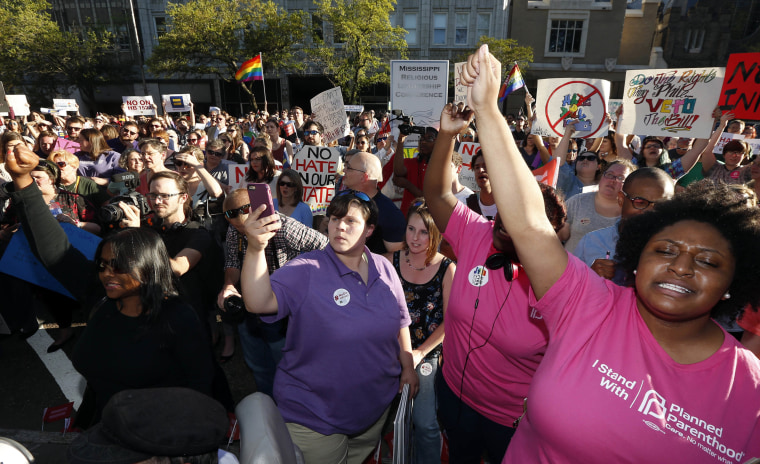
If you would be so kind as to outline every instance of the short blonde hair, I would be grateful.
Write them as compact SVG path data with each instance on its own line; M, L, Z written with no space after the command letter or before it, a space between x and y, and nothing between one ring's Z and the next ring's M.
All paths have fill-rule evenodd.
M46 159L52 162L55 162L57 158L61 158L67 163L78 169L80 162L79 158L75 155L67 151L62 149L52 151Z

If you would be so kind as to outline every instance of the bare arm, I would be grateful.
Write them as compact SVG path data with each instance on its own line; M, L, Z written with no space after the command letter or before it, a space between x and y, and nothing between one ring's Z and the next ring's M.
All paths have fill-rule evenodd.
M593 139L593 141L589 148L587 149L588 151L597 152L601 146L602 140L605 138L601 137L596 137L598 138Z
M410 388L410 396L415 397L419 389L419 380L416 373L412 353L411 338L408 326L400 329L398 336L398 338L400 349L399 359L402 367L402 371L400 379L399 392L401 392L404 384L409 384Z
M717 161L713 152L715 146L719 140L729 121L734 118L734 113L728 112L720 116L720 122L718 127L712 134L706 146L702 152L702 167L703 173L707 173L712 168Z
M480 143L490 172L498 180L491 182L497 208L504 213L502 221L514 244L521 262L530 280L536 296L540 299L560 277L567 266L567 254L545 214L543 197L535 179L522 158L511 134L497 107L497 97L501 78L500 74L501 64L489 53L487 45L483 45L476 53L470 56L462 73L462 79L468 87L468 100L473 106L479 125Z
M447 269L442 282L442 291L444 320L417 349L413 350L414 366L416 368L420 361L426 356L443 341L445 334L444 328L445 314L447 310L451 286L456 268L456 265L452 262Z
M254 313L276 313L278 309L277 299L272 289L264 250L268 242L274 235L276 231L280 226L279 215L275 214L264 218L259 217L267 206L261 205L256 210L252 211L245 224L248 245L241 272L241 285L244 302L248 311Z
M569 147L570 140L572 139L572 136L575 131L575 120L566 126L563 136L558 145L556 151L552 156L559 159L559 165L561 166L566 163L566 159Z
M190 130L195 130L196 118L194 110L194 104L192 101L188 104L190 105L190 115L189 113L190 119Z
M534 145L536 146L539 155L543 164L547 163L551 159L551 155L545 145L544 145L542 137L535 134L529 134L528 137L531 137L534 141Z
M226 268L224 274L224 283L217 299L217 304L220 308L224 308L224 299L231 295L239 295L236 286L240 281L241 273L240 269L233 267L231 268Z
M457 200L452 191L451 185L453 180L450 166L456 137L472 121L473 113L468 107L460 111L456 105L449 103L442 110L440 121L440 131L436 140L427 169L423 186L423 192L429 210L437 226L441 233L445 232L449 219L457 204Z
M406 179L407 173L407 169L404 163L404 144L407 136L401 134L399 137L394 156L393 165L394 170L393 175L393 183L400 188L406 188L410 185L413 185Z
M633 159L633 154L628 147L627 140L627 134L623 134L616 132L614 137L617 151L617 155L621 158L629 160Z

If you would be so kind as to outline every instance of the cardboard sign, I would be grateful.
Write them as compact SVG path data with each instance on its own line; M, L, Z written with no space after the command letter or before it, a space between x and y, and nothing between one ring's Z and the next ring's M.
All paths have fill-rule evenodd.
M59 111L77 111L77 103L75 99L53 99L53 106L55 110Z
M595 79L540 79L538 82L536 100L536 113L537 119L531 129L531 133L546 137L562 137L569 121L576 119L580 121L575 124L576 133L574 137L587 138L599 137L607 134L608 125L606 121L607 103L609 97L610 81Z
M463 102L466 104L467 86L462 83L461 78L461 74L463 69L466 62L462 62L458 63L455 63L454 82L454 91L455 89L454 103Z
M314 214L324 214L335 192L335 176L342 168L340 152L337 148L332 148L306 145L295 154L292 168L298 172L304 186L303 201L309 204Z
M760 153L760 139L744 139L745 142L750 146L752 155L759 155Z
M30 106L27 101L26 95L6 95L6 100L10 108L12 108L16 116L26 116L30 115Z
M227 164L229 184L234 189L242 188L246 188L247 182L245 178L249 168L249 164Z
M463 142L459 144L458 152L463 160L462 168L459 175L460 183L465 186L476 192L480 190L475 179L475 175L471 165L472 157L479 152L481 148L479 143L467 142Z
M191 102L190 94L175 94L171 95L162 95L162 99L164 106L166 112L187 112L191 111L190 101Z
M124 112L126 116L147 115L156 115L156 111L153 107L154 103L151 95L146 96L124 96L122 97L125 108Z
M679 69L631 70L627 72L623 100L623 115L618 127L618 133L657 136L674 136L694 138L710 138L713 126L713 119L711 115L718 102L724 73L724 68L681 68Z
M719 101L720 109L726 111L732 111L736 118L756 120L760 118L760 53L741 53L729 55Z
M622 99L609 99L608 104L608 112L610 115L613 121L617 122L618 120L617 116L616 115L617 110L622 106Z
M392 110L403 110L404 114L413 117L414 125L440 128L440 114L448 99L448 84L449 60L434 61L418 60L391 60L391 75L390 79L391 105ZM394 128L398 126L399 121L393 121Z
M350 134L350 126L346 116L345 107L340 86L335 88L322 92L310 100L311 107L316 116L316 120L323 125L324 129L322 136L323 140L326 144Z
M0 272L2 272L73 298L71 294L52 276L33 254L23 230L19 229L13 236L8 245L5 252L0 260ZM74 224L60 223L71 244L89 259L94 260L96 249L102 238L78 228Z
M361 113L365 110L363 105L345 105L344 108L345 112L351 113L352 112L357 113Z
M741 134L737 134L723 132L720 138L716 144L713 150L713 154L722 154L724 148L726 144L733 140L743 140L745 137Z

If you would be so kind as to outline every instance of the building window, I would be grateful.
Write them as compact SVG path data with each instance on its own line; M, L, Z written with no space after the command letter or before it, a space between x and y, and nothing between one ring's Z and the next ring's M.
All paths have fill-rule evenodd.
M468 40L469 13L457 13L455 17L455 45L467 45Z
M417 33L417 13L404 13L403 18L403 28L407 31L406 40L408 44L418 44Z
M477 17L477 38L479 39L484 36L490 36L490 20L491 16L490 13L479 13Z
M691 30L691 29L687 31L685 46L685 50L689 53L701 53L704 41L705 33L705 29L699 30Z
M433 45L446 45L446 34L447 18L447 14L441 13L435 13L433 16Z
M324 41L323 21L318 15L313 14L311 15L312 33L315 41L320 43Z
M585 53L586 38L589 19L589 11L584 12L566 11L550 11L549 13L546 36L545 52L545 56L566 57L583 57Z
M154 17L154 20L156 29L157 37L159 38L163 36L168 30L167 26L166 19L165 17Z

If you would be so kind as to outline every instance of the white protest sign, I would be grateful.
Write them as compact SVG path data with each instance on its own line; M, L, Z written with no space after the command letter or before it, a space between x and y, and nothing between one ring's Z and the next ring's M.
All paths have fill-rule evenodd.
M364 106L362 105L345 105L344 108L346 112L351 112L360 113L364 111Z
M459 146L458 151L463 161L462 168L459 175L460 183L465 186L476 192L480 190L475 179L475 174L471 166L472 157L481 150L480 143L462 142Z
M322 124L324 128L324 132L322 136L324 143L328 143L348 135L350 131L350 126L346 117L345 107L340 86L326 91L324 91L310 100L312 112L316 114L316 121Z
M6 100L8 104L13 110L16 116L26 116L30 115L30 106L27 101L26 95L6 95Z
M608 104L608 113L610 114L613 121L617 121L617 118L615 114L620 106L622 106L622 99L609 99Z
M124 112L126 116L147 115L155 115L156 111L153 107L154 103L151 95L146 96L124 96L122 97L124 105Z
M245 178L249 168L249 164L233 164L231 163L226 165L228 172L228 184L234 189L242 188L246 188L247 182Z
M454 98L454 103L462 102L466 102L467 86L463 84L461 80L461 76L462 70L466 62L462 62L458 63L455 63L454 84L455 95Z
M729 142L733 140L744 140L744 135L740 134L726 133L722 133L713 150L713 153L718 154L722 154L725 145Z
M341 169L341 160L340 151L336 148L306 145L295 154L292 166L300 175L304 188L303 201L309 204L314 214L324 214L335 192L335 176Z
M55 110L60 111L76 111L77 107L77 103L75 99L53 99L53 106Z
M6 100L6 95L4 89L3 83L1 81L0 84L0 114L5 115L3 116L7 115L7 114L9 110L9 106Z
M713 122L712 113L719 100L725 68L712 68L693 68L642 70L627 71L623 96L623 114L617 130L621 133L658 136L674 136L696 138L710 138Z
M751 150L751 154L755 155L759 155L760 153L760 139L744 139L745 142L750 146Z
M564 133L565 127L570 120L577 119L581 122L575 124L575 137L586 138L598 137L607 135L608 125L606 121L607 103L609 97L610 81L595 79L559 79L542 79L538 80L536 100L536 111L537 120L531 129L531 133L548 137L561 137Z
M449 64L448 60L435 61L391 60L390 88L391 92L391 110L402 110L406 116L411 116L415 125L420 126L431 126L437 129L441 126L439 120L441 111L448 101L448 82ZM398 121L394 121L394 127L398 126Z
M162 95L162 101L163 101L165 110L167 113L172 112L189 112L191 109L190 104L191 100L190 98L190 94L173 94L171 95Z

